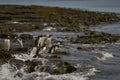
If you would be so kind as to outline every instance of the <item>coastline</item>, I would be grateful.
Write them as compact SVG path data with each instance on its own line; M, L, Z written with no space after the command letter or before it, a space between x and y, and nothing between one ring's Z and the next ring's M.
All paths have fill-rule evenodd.
M7 76L8 79L15 80L13 79L20 80L20 79L27 80L31 79L54 80L85 80L89 79L88 76L94 76L96 72L99 72L99 67L95 65L99 64L104 61L109 59L114 58L114 55L104 50L106 50L107 49L106 44L110 44L108 46L115 43L116 41L120 40L120 36L116 35L114 35L102 32L93 31L87 30L93 25L98 25L102 23L108 24L118 22L120 21L120 17L118 17L116 13L97 12L72 9L70 8L49 7L41 6L36 6L34 5L30 6L12 5L8 6L6 5L1 7L1 4L0 7L0 38L4 39L8 36L10 36L13 42L14 38L19 36L24 42L24 48L20 48L14 44L13 43L13 48L8 52L5 53L2 49L1 50L0 48L0 53L1 75L3 79L6 79L6 75L4 75L4 69L10 76L11 77ZM56 53L49 56L51 54L47 54L47 57L38 58L34 58L27 54L28 49L34 46L34 41L36 36L43 35L48 35L46 34L50 34L53 36L53 40L58 40L62 42L64 46L60 52L56 52ZM1 48L1 46L2 42L1 40L0 47ZM18 33L20 34L15 34Z

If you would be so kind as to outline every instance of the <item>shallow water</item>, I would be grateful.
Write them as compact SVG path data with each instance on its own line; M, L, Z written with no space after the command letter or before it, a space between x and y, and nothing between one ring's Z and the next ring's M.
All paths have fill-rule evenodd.
M111 74L120 74L119 68L120 54L119 55L120 49L120 41L117 41L119 42L108 44L110 43L100 44L71 44L69 40L74 37L74 38L78 35L85 35L82 33L70 33L62 32L64 33L58 32L45 32L38 31L34 32L25 32L23 33L28 33L33 35L36 36L37 36L41 34L47 35L45 34L51 34L53 35L53 39L60 40L65 44L65 49L71 53L71 55L69 56L63 56L62 59L64 61L70 62L70 63L75 65L77 67L77 71L70 74L56 75L48 75L51 77L55 79L56 80L65 80L63 79L72 80L102 80L118 80L120 77L115 75L111 76L113 75ZM94 50L86 51L81 50L77 50L78 45L79 46L88 48L91 47L95 48ZM32 74L26 74L28 75L34 75ZM44 78L43 80L46 78L44 76ZM71 76L70 78L68 77ZM93 77L88 77L91 76ZM39 77L38 80L40 79ZM29 77L31 76L27 76ZM110 77L114 77L112 78ZM83 70L84 69L86 70ZM81 71L82 70L84 71ZM95 73L96 72L98 73ZM94 75L96 76L93 76ZM115 79L114 78L115 77Z
M116 23L110 24L99 25L92 27L91 30L95 31L104 32L112 34L120 35L120 22Z

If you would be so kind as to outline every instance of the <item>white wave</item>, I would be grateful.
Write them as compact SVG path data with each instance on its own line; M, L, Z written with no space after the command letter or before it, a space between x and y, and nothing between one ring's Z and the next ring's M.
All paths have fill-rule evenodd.
M0 68L0 76L1 80L12 80L12 77L15 75L10 75L13 73L10 72L9 65L4 64L4 66L3 64Z
M37 60L42 62L42 64L45 64L48 60L49 59L41 58L34 58L31 56L27 54L17 54L13 55L15 58L16 59L24 61L30 60L31 61L36 59Z
M16 54L12 56L16 57L14 58L17 59L24 61L29 60L33 60L32 56L31 56L27 54Z
M90 69L89 70L87 73L77 72L72 73L68 74L54 75L48 74L50 73L42 72L38 72L26 73L25 71L25 67L22 67L22 68L18 70L15 66L11 66L11 65L7 63L8 64L2 64L4 65L0 66L0 80L87 80L88 79L88 75L89 76L95 75L95 72L98 72L94 67ZM19 74L17 73L21 73L23 75L21 77L17 75Z
M113 53L110 53L102 51L98 51L95 53L99 53L103 56L98 57L100 56L95 56L96 59L102 61L106 60L110 58L111 58L115 57L111 54Z
M88 76L92 76L95 75L96 71L97 72L99 71L97 70L93 67L91 67L88 71L82 72L78 71L80 72L75 72L66 74L54 75L48 74L50 73L36 71L31 73L26 73L25 70L27 69L25 69L26 67L25 66L21 67L22 68L18 70L15 66L13 66L8 63L6 64L2 64L4 65L0 66L0 80L85 80L89 79ZM36 58L32 58L30 55L26 54L17 54L12 56L16 57L14 58L16 59L23 60L21 61L32 60ZM43 63L47 60L42 58L37 58L37 60L39 60L44 61L41 63L45 64ZM76 68L80 68L79 66L80 66L79 64L78 67ZM19 76L19 74L21 75L23 76Z
M52 27L47 27L42 30L44 31L56 31L56 28Z
M15 78L15 75L19 72L24 73L24 69L23 71L24 66L22 69L18 70L17 69L15 66L12 66L11 68L10 64L6 63L6 64L1 65L0 70L0 80L20 80L20 79L17 75Z
M23 80L28 80L32 77L32 80L86 80L88 79L88 76L92 76L96 74L94 73L98 71L94 68L93 68L91 69L85 74L84 74L81 72L72 73L68 74L54 75L48 74L50 73L39 72L35 72L28 74L24 76ZM33 75L34 75L34 76L33 76ZM34 77L34 79L33 78Z

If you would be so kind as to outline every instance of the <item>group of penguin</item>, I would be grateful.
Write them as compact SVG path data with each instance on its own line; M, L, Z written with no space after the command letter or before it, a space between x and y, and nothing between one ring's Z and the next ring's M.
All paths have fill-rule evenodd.
M41 55L42 54L47 53L51 54L58 50L62 45L60 41L52 42L52 40L51 35L46 36L44 35L38 35L40 36L36 37L35 42L34 41L35 46L28 50L28 54L33 57L35 58L36 57ZM9 51L11 47L11 40L9 36L8 37L4 39L4 41L3 45L4 43L3 47L4 51ZM13 38L17 41L21 49L22 48L24 47L23 42L23 40L19 37L18 37Z
M12 37L8 36L4 39L3 44L3 50L6 51L10 51L11 47L11 38ZM21 48L25 47L23 45L23 40L19 37L14 37L14 41L18 42L18 44L20 45L20 49Z
M35 41L35 46L31 49L30 49L28 53L32 56L34 57L41 56L41 54L43 54L47 53L52 54L56 51L62 46L61 42L58 41L53 43L52 40L51 35L45 36L46 35L41 35L37 37Z

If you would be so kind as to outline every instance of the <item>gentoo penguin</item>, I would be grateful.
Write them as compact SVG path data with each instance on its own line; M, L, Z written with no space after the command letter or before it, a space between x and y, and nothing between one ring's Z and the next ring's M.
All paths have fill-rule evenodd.
M6 36L8 37L5 39L4 38L3 48L5 51L9 51L10 49L11 44L10 43L10 36Z
M43 47L37 49L36 55L32 57L34 57L34 58L38 56L41 57L41 54L43 54L47 52L45 44Z
M38 49L36 48L38 47L34 47L28 51L28 54L33 57L34 56L36 55Z
M46 38L46 37L41 35L40 37L39 35L35 41L35 46L40 48L44 46Z
M17 38L17 42L18 42L21 48L23 48L23 42L21 38Z
M41 35L37 37L36 36L35 45L37 48L39 45L40 40L42 37L42 35Z
M56 51L61 47L61 43L59 42L58 42L52 46L49 50L48 53L52 54Z
M46 38L45 43L47 50L50 49L51 45L52 47L52 42L51 35L50 35Z

